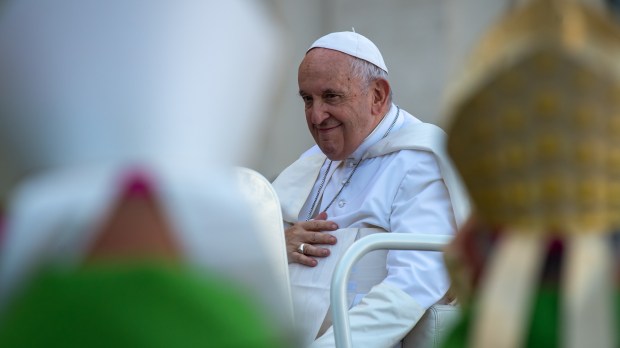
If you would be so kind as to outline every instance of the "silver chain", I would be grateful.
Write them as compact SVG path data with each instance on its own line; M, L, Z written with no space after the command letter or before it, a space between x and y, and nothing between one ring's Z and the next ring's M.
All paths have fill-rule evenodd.
M355 165L355 166L336 194L325 208L323 211L327 211L339 196L345 187L350 183L351 179L355 173L360 164L364 160L360 159ZM322 189L326 181L326 178L329 171L333 162L334 161L330 161L320 184L316 195L311 206L307 216L306 221L310 220L312 213L314 210ZM397 112L395 117L385 134L382 137L382 139L386 137L390 132L394 126L398 118L400 111L400 107L397 106Z

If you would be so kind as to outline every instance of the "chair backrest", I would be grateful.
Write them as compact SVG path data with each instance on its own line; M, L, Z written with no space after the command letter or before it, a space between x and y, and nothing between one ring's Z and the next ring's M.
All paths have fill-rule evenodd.
M252 217L257 223L257 231L260 235L259 240L263 242L262 248L266 250L273 268L276 273L278 284L273 285L281 289L281 293L285 294L285 301L292 323L293 317L293 310L287 257L282 215L279 201L276 193L271 184L264 176L253 170L242 167L236 167L236 182L240 191L251 211Z
M348 304L346 300L346 288L349 277L349 273L354 264L365 254L374 250L383 249L442 251L452 237L448 235L418 235L394 233L379 233L362 238L352 244L339 261L334 271L331 284L330 295L332 306L334 336L337 348L351 348L352 344L348 316ZM455 324L459 314L458 306L436 304L430 307L413 329L403 340L403 347L438 347L448 330Z

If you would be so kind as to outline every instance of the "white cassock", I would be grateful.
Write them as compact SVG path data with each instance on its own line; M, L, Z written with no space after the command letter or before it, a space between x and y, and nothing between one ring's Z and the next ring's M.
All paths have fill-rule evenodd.
M320 338L314 341L316 335L326 327L324 322L329 308L329 287L334 267L342 253L357 239L369 234L383 232L452 235L469 213L468 200L443 150L445 135L438 127L422 122L405 111L392 105L391 109L375 129L348 159L331 163L316 145L307 151L275 180L274 184L282 205L285 225L306 220L316 196L320 206L312 214L325 210L342 186L346 185L326 211L329 219L337 223L340 229L333 232L339 242L333 246L325 246L332 251L329 257L319 259L319 264L313 268L295 264L290 265L296 323L304 336L304 342L315 347L334 347L333 329L329 328ZM449 287L449 280L441 252L432 252L391 250L370 252L353 268L348 286L351 308L349 312L353 343L357 347L389 347L399 342L412 328L427 308L441 300ZM359 162L358 168L347 184L347 180ZM324 176L326 181L320 189Z

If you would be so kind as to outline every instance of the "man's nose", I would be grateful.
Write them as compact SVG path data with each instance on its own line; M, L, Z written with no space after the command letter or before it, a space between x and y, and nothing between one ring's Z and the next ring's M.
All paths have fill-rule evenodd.
M327 111L324 103L320 101L315 101L312 106L310 112L310 119L312 124L316 125L320 125L323 121L329 117L329 115Z

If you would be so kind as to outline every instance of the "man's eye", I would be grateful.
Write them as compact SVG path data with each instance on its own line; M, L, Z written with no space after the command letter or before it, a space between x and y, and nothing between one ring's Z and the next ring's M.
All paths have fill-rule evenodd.
M338 97L338 95L336 94L327 94L326 96L325 94L325 99L334 99Z
M309 96L302 96L302 99L304 103L306 108L312 105L312 98Z

